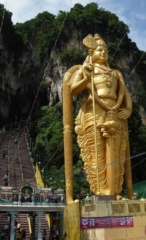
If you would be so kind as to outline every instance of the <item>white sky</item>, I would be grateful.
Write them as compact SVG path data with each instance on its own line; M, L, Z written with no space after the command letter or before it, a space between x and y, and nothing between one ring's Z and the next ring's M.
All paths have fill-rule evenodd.
M14 24L17 22L22 23L35 17L39 13L46 11L55 15L57 15L60 10L68 12L73 7L75 3L79 3L84 6L91 2L94 2L104 9L116 14L123 22L129 26L130 32L129 36L132 41L136 42L138 49L146 51L146 23L146 0L104 0L93 1L85 0L75 1L77 0L42 0L0 0L0 3L5 5L6 9L13 13L12 20Z

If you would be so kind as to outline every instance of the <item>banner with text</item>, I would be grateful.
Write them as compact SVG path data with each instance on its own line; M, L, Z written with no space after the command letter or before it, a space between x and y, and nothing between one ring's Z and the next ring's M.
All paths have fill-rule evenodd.
M117 227L133 227L133 217L97 217L93 218L89 217L90 218L81 218L80 221L80 226L81 230L85 229L98 228L109 228L114 227L112 228Z

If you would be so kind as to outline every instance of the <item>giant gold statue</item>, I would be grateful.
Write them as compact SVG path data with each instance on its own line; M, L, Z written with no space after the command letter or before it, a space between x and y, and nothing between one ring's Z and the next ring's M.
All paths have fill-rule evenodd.
M75 130L77 134L78 143L81 150L81 156L84 163L84 168L86 172L88 181L90 185L90 190L96 195L119 195L121 192L125 174L127 187L129 191L129 198L132 198L132 184L131 169L128 135L127 118L132 114L132 103L130 94L125 84L121 73L117 70L111 69L108 64L108 51L107 46L102 38L97 33L95 36L89 35L83 40L83 44L88 51L88 55L83 64L84 65L76 65L68 70L64 77L63 84L63 98L64 120L64 144L65 164L66 188L67 202L72 202L72 141L72 96L80 93L84 90L88 93L88 98L82 98L82 104L75 122L76 125Z

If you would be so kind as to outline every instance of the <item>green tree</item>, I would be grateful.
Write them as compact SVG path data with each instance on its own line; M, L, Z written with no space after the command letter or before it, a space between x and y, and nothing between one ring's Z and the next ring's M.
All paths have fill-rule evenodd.
M58 52L57 53L57 54L61 59L64 64L67 63L67 66L68 68L74 65L81 64L82 64L85 59L85 55L83 51L81 49L74 47L73 47L69 49L64 51Z
M42 165L47 165L48 170L50 166L54 165L58 166L58 168L62 167L63 164L64 166L64 151L63 130L63 116L62 103L57 103L54 107L50 108L47 106L42 107L35 115L34 118L35 120L31 122L30 129L31 135L34 136L35 140L35 152L39 154L39 156L41 156ZM79 154L79 149L76 140L75 133L73 133L73 158L74 164L77 162Z
M87 180L85 171L83 169L83 162L80 158L74 166L74 173L73 177L74 181L73 180L74 188L74 199L80 199L80 200L86 197L86 195L90 193L90 188L89 184Z
M35 145L36 150L39 154L39 155L43 156L43 161L44 165L48 162L50 162L49 166L53 164L52 163L57 165L57 163L59 163L58 167L61 167L63 164L63 135L62 114L62 105L58 103L55 107L51 108L47 106L42 107L37 113L36 116L36 121L33 123L35 127L35 132L36 136Z
M141 155L140 154L145 152L146 138L146 126L143 125L142 122L141 116L139 114L139 105L135 103L133 103L133 112L128 122L129 124L129 138L131 154L132 158L131 163L132 161L132 168L133 182L141 181L145 180L146 165L144 160L142 159L145 159L145 155L140 156ZM133 157L138 154L139 154L139 156L138 157Z
M51 169L44 169L43 178L44 184L48 186L49 187L50 187L54 190L58 189L59 188L66 190L65 189L65 179L64 166L62 166L59 170L56 165L55 167L54 165L49 168Z
M4 13L4 5L0 4L0 23L4 22L3 23L1 32L2 36L2 39L5 46L6 44L7 49L12 52L20 53L23 49L24 47L22 39L20 35L16 33L11 20L12 14L12 13L7 10L6 9Z

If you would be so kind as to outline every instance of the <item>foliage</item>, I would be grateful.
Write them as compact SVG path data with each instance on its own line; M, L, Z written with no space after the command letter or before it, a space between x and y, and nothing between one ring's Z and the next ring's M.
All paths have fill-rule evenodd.
M25 22L26 23L17 23L15 26L15 30L16 28L17 33L21 34L22 37L25 44L27 44L32 36L34 36L40 31L44 32L43 33L48 31L48 33L50 29L53 25L52 22L55 17L55 16L47 12L42 12L44 13L39 13L35 18Z
M82 199L90 192L89 185L87 181L86 176L83 170L83 163L81 160L77 160L79 161L74 165L73 171L73 175L74 193L74 199ZM60 188L65 190L65 170L63 165L60 169L56 168L58 167L53 165L49 170L44 171L43 178L43 180L45 184L45 186L51 187L54 190Z
M34 45L37 53L39 57L44 59L51 49L52 46L55 38L57 35L57 31L55 36L54 37L55 32L53 21L55 18L55 16L45 11L46 12L40 13L33 19L22 24L20 23L18 23L15 25L15 29L17 33L19 33L22 37L24 44L28 44L30 41L30 40L34 42Z
M85 56L82 50L78 48L74 47L72 48L68 49L70 50L61 51L63 52L58 52L57 54L61 59L64 64L67 63L67 67L69 67L76 64L76 65L78 64L82 64L85 58Z
M64 170L63 139L63 135L62 112L62 104L58 104L51 108L46 106L42 107L34 117L36 119L33 123L33 128L31 128L31 132L35 129L36 138L35 147L35 152L39 157L37 160L41 162L40 168L44 170L43 173L43 178L45 185L54 188L52 189L63 188L64 190L64 179L65 181ZM84 198L89 191L89 185L86 179L86 176L83 170L83 163L79 156L79 149L76 140L75 134L73 134L73 145L74 175L74 198Z
M36 150L43 159L43 164L45 165L48 160L51 164L57 164L58 161L59 163L58 167L62 166L63 162L63 135L62 114L62 105L58 103L55 107L51 108L47 106L42 107L36 114L36 119L34 123L36 138L35 146Z
M103 37L107 38L108 43L111 54L116 49L117 45L125 33L125 38L124 43L121 44L120 48L123 52L127 53L127 49L129 46L129 40L127 34L129 31L128 27L121 20L120 22L116 15L104 10L104 9L98 7L98 4L92 2L92 3L86 5L85 7L78 3L67 13L61 10L56 17L48 12L44 12L39 14L33 19L22 24L18 23L15 26L15 31L22 36L24 44L28 44L31 40L34 44L35 48L38 55L41 59L45 59L50 53L54 46L62 52L62 49L65 43L69 41L74 33L74 27L78 30L79 47L80 45L80 41L89 33L93 34L98 33ZM67 51L61 54L63 59L68 58L66 59L70 61L74 56L74 51L67 52ZM116 55L120 54L120 51L116 51ZM114 41L114 46L111 45ZM59 32L59 37L57 36Z
M135 155L140 154L145 152L146 138L146 126L143 125L142 122L141 116L139 114L139 105L135 103L133 103L133 112L128 122L129 124L129 137L130 147L132 159L132 165L133 181L135 182L145 180L146 165L144 160L143 162L143 159L145 159L145 156L143 155L136 157L134 157Z
M142 89L142 94L145 95L146 93L146 73L145 69L146 59L146 53L142 51L139 51L138 53L134 55L135 57L134 62L136 62L136 72L140 77L140 78L142 85L143 91ZM146 111L146 106L142 105L145 109ZM141 102L144 103L145 103L145 99L144 101ZM137 63L138 59L139 61L137 65Z
M0 23L2 23L3 21L1 33L2 33L2 38L4 43L10 51L15 51L16 53L20 53L20 52L23 48L24 47L23 42L20 36L16 33L11 20L12 14L12 13L6 10L5 11L5 15L4 12L4 5L0 4ZM3 17L4 16L4 19Z
M74 164L74 177L73 175L74 182L73 180L74 186L74 199L81 199L85 198L88 193L89 195L90 189L90 187L88 181L87 183L86 175L83 169L83 163L81 159L80 158L76 164L75 166Z
M39 64L44 64L53 49L58 49L58 53L62 59L63 63L67 61L66 65L71 66L68 64L77 64L82 62L84 58L84 54L81 49L81 42L84 37L89 33L93 34L98 33L105 39L108 45L109 49L109 60L111 67L116 67L115 58L113 60L113 53L117 59L122 54L128 55L131 52L133 55L134 65L140 55L135 43L131 42L127 35L129 31L128 26L118 19L116 15L104 9L99 7L97 3L92 2L84 6L78 3L74 5L68 13L60 10L57 16L55 16L47 11L40 13L34 18L24 23L18 23L13 27L11 20L12 13L6 10L2 32L4 41L7 46L11 49L15 49L18 53L22 51L24 47L30 51L31 49L34 50L39 60ZM73 35L76 34L79 49L74 48L65 50L64 45L69 42ZM145 59L144 59L137 68L139 72L144 72ZM0 5L0 17L2 18L4 7L3 5ZM145 80L145 74L142 74L144 82ZM122 38L124 41L120 42ZM120 44L119 48L116 47Z
M108 61L110 68L116 69L117 66L115 58L111 56L109 56Z
M137 46L128 37L129 27L118 19L116 15L98 7L98 4L92 2L84 6L78 3L67 13L61 10L57 16L56 16L46 11L37 15L34 19L29 20L24 23L18 23L13 27L11 19L12 13L6 10L2 31L2 40L9 50L19 53L25 48L39 58L41 66L45 66L42 64L49 59L51 51L55 49L57 55L61 58L62 62L68 66L82 63L84 59L84 52L82 51L81 42L84 37L90 33L93 35L98 32L105 40L109 49L109 63L112 68L116 68L116 60L122 56L130 56L131 61L130 62L130 67L132 71L136 67L136 71L139 75L142 81L143 91L136 90L135 93L137 100L137 106L134 102L134 109L131 117L129 120L129 128L131 155L133 156L144 151L146 140L146 129L142 122L139 112L139 105L142 105L146 111L145 99L146 83L145 85L146 73L145 69L146 59L144 52L138 50ZM63 149L63 134L62 111L62 106L60 103L51 108L44 106L35 114L31 130L34 134L35 140L35 149L42 161L42 167L47 166L45 171L52 171L51 166L57 166L55 171L62 167L64 162ZM75 182L75 198L79 192L78 186L86 185L83 179L85 177L82 171L82 166L78 166L80 160L79 153L79 149L76 143L76 137L73 133L74 160L74 164L77 164L78 171L75 170L75 175L78 183ZM133 167L142 159L138 158L132 160L134 182L145 178L145 173L146 169L145 164L138 165L137 167ZM78 46L70 48L72 36L78 38ZM0 4L0 21L2 21L4 6ZM88 189L87 185L84 187ZM136 65L138 61L138 67Z
M43 179L45 186L51 187L54 191L55 190L59 188L66 190L65 189L65 179L64 166L62 166L59 170L55 165L51 166L49 170L48 169L44 172L43 177Z
M141 89L141 90L137 88L136 87L133 93L133 95L136 99L137 104L143 106L146 112L145 94L146 94L144 90L145 89Z
M35 152L38 153L41 158L42 163L45 167L46 163L49 169L50 166L57 164L58 168L62 166L64 163L63 134L63 122L62 103L60 103L51 108L47 106L42 107L34 116L34 120L31 125L31 135L34 135L34 131L35 133ZM77 162L79 154L79 149L76 142L76 138L74 133L73 132L73 136L74 144L73 142L74 163L76 163Z

